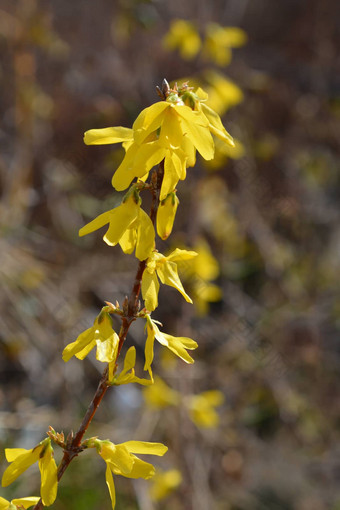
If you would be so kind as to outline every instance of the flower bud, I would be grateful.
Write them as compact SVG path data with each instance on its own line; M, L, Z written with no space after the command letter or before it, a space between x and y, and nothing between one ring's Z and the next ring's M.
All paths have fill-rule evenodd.
M160 203L157 213L157 232L160 238L164 240L168 238L171 233L179 201L175 192L173 192L168 194L166 198Z

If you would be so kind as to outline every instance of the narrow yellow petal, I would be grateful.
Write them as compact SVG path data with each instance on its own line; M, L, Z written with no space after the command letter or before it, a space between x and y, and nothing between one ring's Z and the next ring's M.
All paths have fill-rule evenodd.
M121 238L124 234L127 229L135 222L139 215L140 208L139 204L137 204L131 195L126 201L116 208L111 212L109 228L103 238L106 243L111 246L115 246L119 242Z
M126 476L124 477L137 479L138 478L148 479L152 477L155 473L155 469L153 465L142 460L135 456L131 454L131 458L132 457L134 461L133 466L130 472L123 475ZM121 474L122 473L118 473L114 468L113 472L117 474Z
M181 116L183 130L192 143L200 153L204 159L209 160L214 157L214 144L209 129L209 124L205 116L200 112L192 111L190 107L185 106L183 107L177 107L177 110Z
M19 507L23 507L26 509L34 505L38 502L40 498L38 497L27 497L23 498L13 499L12 502L15 505ZM1 510L1 503L0 505L0 510ZM2 499L1 497L0 500Z
M6 448L5 451L6 460L9 462L12 462L17 459L16 458L29 451L32 451L22 448Z
M55 501L57 494L58 483L57 476L57 467L55 461L53 457L53 451L50 445L46 450L42 458L39 459L39 467L41 474L41 496L44 506L50 506Z
M115 172L112 178L112 185L117 191L121 191L126 189L131 183L135 176L133 170L134 164L134 160L137 152L139 148L139 144L133 143L127 149L126 153L121 163Z
M158 300L159 284L157 276L155 272L151 273L147 268L143 273L142 282L142 295L145 302L145 306L147 310L151 312L157 308L158 304Z
M148 454L153 455L162 456L168 451L168 447L167 447L161 443L157 443L138 441L129 441L122 443L127 449L130 453L137 454Z
M164 200L170 192L172 192L176 187L178 182L182 175L182 163L180 159L176 153L171 150L167 150L165 159L164 168L164 175L161 190L160 196L160 200Z
M157 273L162 283L171 286L175 288L180 292L187 302L192 303L192 301L185 291L181 282L178 275L176 263L170 261L166 261L163 265L157 268Z
M93 341L94 335L94 328L92 327L86 330L79 335L75 341L67 345L64 349L62 355L62 359L66 362L70 360L72 356L73 356L80 352Z
M133 125L134 135L135 141L140 144L144 142L144 141L152 132L157 130L161 125L163 121L164 117L164 111L171 106L166 101L160 101L143 110L139 115L135 121Z
M147 339L145 345L145 361L144 370L146 370L150 369L153 360L154 354L154 348L155 332L153 328L147 323Z
M5 498L0 497L0 510L8 510L10 505L10 502L9 501L4 499Z
M133 139L133 130L129 128L123 127L111 127L107 128L99 129L94 129L84 132L84 143L87 145L94 145L111 144L128 141Z
M108 223L109 223L111 216L111 211L106 211L108 212L103 213L87 224L79 230L79 236L81 237L88 234L93 232L101 228Z
M182 249L176 248L170 255L165 258L170 261L176 261L180 262L182 261L189 260L196 257L198 255L197 252L193 251L184 250Z
M122 249L125 254L129 254L133 253L134 250L136 245L137 237L137 233L136 229L132 228L128 228L124 233L122 237L120 238L119 243Z
M27 451L16 457L14 461L8 466L3 475L2 480L2 486L5 487L9 485L14 481L29 467L33 464L38 461L40 453L43 447L41 446L32 449ZM7 458L7 451L6 456Z
M136 252L136 256L139 260L143 260L147 259L154 248L155 242L155 232L153 224L149 216L144 210L140 208L138 220L139 224L137 232Z
M106 484L107 484L111 500L112 506L112 510L116 509L115 508L116 499L115 492L115 488L112 473L110 468L109 465L107 465L106 470L106 476L105 474L106 480Z

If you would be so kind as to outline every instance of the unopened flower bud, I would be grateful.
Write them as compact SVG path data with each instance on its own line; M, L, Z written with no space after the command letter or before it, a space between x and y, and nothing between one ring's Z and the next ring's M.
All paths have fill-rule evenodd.
M157 213L157 232L160 238L164 240L168 238L171 233L177 209L179 202L179 200L175 192L171 192L173 193L168 194L166 198L160 203Z

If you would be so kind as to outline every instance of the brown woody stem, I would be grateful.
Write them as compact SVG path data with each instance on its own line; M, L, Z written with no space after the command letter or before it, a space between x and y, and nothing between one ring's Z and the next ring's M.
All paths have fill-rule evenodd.
M110 386L107 381L108 365L103 373L94 396L88 408L80 426L74 437L71 435L64 450L64 455L58 467L58 472L57 476L59 481L74 457L83 451L81 444L83 437L87 430L106 392ZM119 335L119 343L117 356L118 357L127 335L130 326L135 319L138 311L138 302L141 289L141 285L143 273L146 267L146 260L139 262L134 284L128 302L128 308L126 316L122 316L122 323ZM159 165L158 169L153 172L151 180L152 184L152 202L149 216L154 225L159 204L160 191L163 179L164 171L164 159ZM41 498L32 510L41 510L43 506Z

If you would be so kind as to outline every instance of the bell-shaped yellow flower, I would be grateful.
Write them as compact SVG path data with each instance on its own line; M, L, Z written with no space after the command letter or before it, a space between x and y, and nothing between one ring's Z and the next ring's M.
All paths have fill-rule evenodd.
M133 188L127 194L121 205L100 215L89 223L80 229L79 235L83 236L95 231L109 223L109 227L103 238L106 243L111 246L115 246L119 243L124 253L131 253L136 249L136 257L140 260L146 260L154 247L155 235L154 227L150 218L140 206L141 202L140 198L136 194Z
M195 26L189 21L178 19L176 19L171 22L170 28L163 40L164 47L171 50L178 48L183 59L190 60L194 58L200 49L201 45L201 39Z
M167 195L165 199L160 202L157 213L156 224L157 228L157 232L161 239L166 240L169 236L171 234L176 213L178 207L179 201L175 192L172 192Z
M140 378L135 375L136 351L135 347L131 346L128 350L125 357L122 371L116 376L114 374L116 366L115 362L110 363L109 366L108 382L113 385L120 385L132 383L138 383L146 386L153 385L153 378L151 369L148 370L151 379L146 379Z
M143 395L146 402L150 407L158 409L162 409L171 406L179 404L179 395L176 391L171 388L159 377L155 377L154 384L143 390Z
M57 467L54 458L50 439L46 438L33 449L29 450L21 448L5 449L6 460L11 463L4 472L2 479L2 485L5 487L9 485L14 481L29 467L36 462L38 462L41 475L41 496L44 506L50 506L56 499L58 483L57 476Z
M119 475L135 479L140 478L149 479L155 474L155 470L154 466L138 458L135 454L142 454L163 456L169 448L160 443L154 443L138 441L130 441L120 444L115 444L107 440L94 439L92 446L97 448L97 451L106 463L106 481L110 494L112 505L112 509L114 510L115 506L115 488L112 474Z
M146 321L147 337L145 348L145 361L144 370L148 370L151 366L154 355L154 344L155 338L161 345L165 346L184 361L187 363L194 363L193 358L188 354L187 350L193 350L197 348L198 344L190 338L186 337L177 337L161 332L157 326L155 321L151 319L150 315L146 313L145 317Z
M213 428L217 426L219 422L219 417L217 412L215 408L221 405L224 401L224 397L223 393L217 390L211 390L200 394L189 397L188 404L190 415L194 423L200 428Z
M0 510L15 510L19 509L20 510L23 508L27 509L34 505L38 502L40 498L38 497L29 497L13 499L11 502L1 497L0 498Z
M155 475L152 480L152 485L150 489L150 494L151 498L155 501L160 501L166 497L172 492L181 484L182 480L182 476L179 470L175 469L170 470L166 471L162 471L158 469Z
M119 338L117 334L113 329L112 324L112 319L109 313L105 310L106 306L104 308L95 320L93 326L80 334L75 341L67 345L63 351L62 356L64 361L66 362L70 360L72 356L76 356L79 359L83 360L95 346L96 348L96 359L105 363L115 362L117 355L119 342Z
M147 260L147 264L142 277L142 295L145 302L145 306L148 311L154 311L158 305L159 279L162 283L176 288L183 296L187 302L192 303L191 299L186 293L180 280L178 275L176 262L190 259L195 257L198 253L191 251L177 249L176 249L167 257L155 251Z

